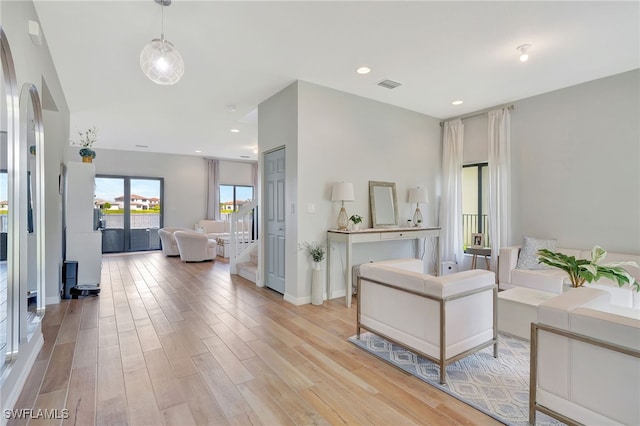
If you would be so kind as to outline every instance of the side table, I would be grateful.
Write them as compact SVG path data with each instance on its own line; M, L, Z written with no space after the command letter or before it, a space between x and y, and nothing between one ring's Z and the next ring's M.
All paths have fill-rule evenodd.
M477 261L477 255L484 256L487 268L487 270L490 270L490 266L488 257L491 255L491 248L475 247L469 247L465 250L467 254L473 254L471 269L476 269Z

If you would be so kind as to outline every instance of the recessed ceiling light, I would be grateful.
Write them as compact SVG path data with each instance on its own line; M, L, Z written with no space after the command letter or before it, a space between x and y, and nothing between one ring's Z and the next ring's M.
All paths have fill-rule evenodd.
M367 74L371 72L371 68L367 66L361 66L356 69L356 73L363 75Z
M195 150L196 153L200 153L203 151L199 150Z
M239 133L240 131L239 129L235 128L231 129L230 128L230 132L235 133Z
M456 105L455 106L463 104L463 101L461 100L455 100L457 101L453 101L452 104L452 105Z
M528 59L528 50L533 45L529 44L524 44L517 47L517 50L520 54L520 58L519 58L521 62L526 62Z
M253 152L255 154L259 153L258 152L258 149L254 149Z
M236 112L237 109L235 105L228 105L227 110L229 112Z
M245 155L241 155L240 158L244 158L247 159L251 157L246 155Z

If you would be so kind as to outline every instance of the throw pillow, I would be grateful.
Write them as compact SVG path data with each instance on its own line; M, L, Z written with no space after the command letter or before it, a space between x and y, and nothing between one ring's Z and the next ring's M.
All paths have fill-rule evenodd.
M524 236L523 243L519 255L516 267L518 269L541 270L550 268L547 265L538 263L538 250L543 249L547 249L555 252L556 244L556 239L538 239L526 236Z

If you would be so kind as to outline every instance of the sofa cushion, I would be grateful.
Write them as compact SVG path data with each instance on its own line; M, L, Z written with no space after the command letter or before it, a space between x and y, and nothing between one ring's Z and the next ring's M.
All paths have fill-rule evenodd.
M539 270L517 269L512 270L511 275L511 279L512 283L517 283L517 287L524 287L559 294L563 292L563 288L565 284L571 284L567 273L559 269L554 268L547 270Z
M556 239L538 239L528 236L524 236L516 267L517 269L538 270L544 270L550 268L546 265L538 262L538 251L541 249L547 249L553 251L556 249Z

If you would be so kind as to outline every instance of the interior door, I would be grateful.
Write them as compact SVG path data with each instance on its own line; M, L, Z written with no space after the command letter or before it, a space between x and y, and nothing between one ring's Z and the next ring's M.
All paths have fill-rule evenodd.
M265 285L278 292L284 294L285 288L285 148L265 154L265 205L266 227L265 256Z

